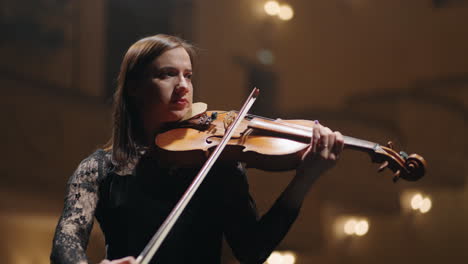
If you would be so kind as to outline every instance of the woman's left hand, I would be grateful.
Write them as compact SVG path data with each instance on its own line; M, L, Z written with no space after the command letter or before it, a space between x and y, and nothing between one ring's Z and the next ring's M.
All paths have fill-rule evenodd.
M298 175L308 174L313 173L316 177L334 166L339 158L344 146L344 139L342 133L335 131L334 133L330 128L323 126L316 121L314 125L313 125L311 142L309 146L302 157L302 162L298 168Z

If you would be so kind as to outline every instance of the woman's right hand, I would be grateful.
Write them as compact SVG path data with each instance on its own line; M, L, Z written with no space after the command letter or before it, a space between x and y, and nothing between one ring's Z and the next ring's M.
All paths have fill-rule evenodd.
M123 258L114 260L111 261L106 259L100 262L100 264L135 264L137 263L134 257L131 256Z

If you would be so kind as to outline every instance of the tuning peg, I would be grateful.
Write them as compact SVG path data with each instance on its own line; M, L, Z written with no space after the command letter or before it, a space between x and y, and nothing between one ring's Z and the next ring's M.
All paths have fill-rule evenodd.
M394 175L393 180L394 183L398 181L399 180L401 171L399 170L397 170Z
M387 166L388 168L389 163L388 161L384 161L378 169L378 172L382 172Z
M387 146L388 148L393 149L394 149L393 142L392 141L388 141Z

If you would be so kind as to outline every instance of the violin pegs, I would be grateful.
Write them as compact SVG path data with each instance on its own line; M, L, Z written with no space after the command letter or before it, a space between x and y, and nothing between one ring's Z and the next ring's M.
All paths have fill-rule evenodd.
M388 168L389 163L388 161L384 161L378 169L378 172L382 172L387 166Z
M394 149L393 142L392 141L388 141L387 146L388 147L391 149Z
M399 180L401 171L399 170L397 170L394 175L393 180L394 183L398 181Z

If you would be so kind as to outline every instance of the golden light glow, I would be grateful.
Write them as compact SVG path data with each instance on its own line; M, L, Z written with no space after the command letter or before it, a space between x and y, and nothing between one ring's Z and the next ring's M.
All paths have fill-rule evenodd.
M426 197L426 198L423 199L420 207L419 208L419 209L421 213L426 213L430 210L432 206L432 202L431 199L430 199Z
M351 219L347 221L344 225L344 232L349 235L353 235L355 231L355 226L356 228L357 221L353 219Z
M283 254L283 263L286 264L286 263L290 264L294 264L296 260L296 259L295 255L289 252L287 252Z
M400 196L400 198L401 208L407 213L414 213L414 211L419 211L420 213L424 214L430 211L432 207L432 201L429 195L425 194L419 190L413 190L410 189L403 191Z
M273 16L278 15L280 12L280 6L278 2L276 1L269 1L265 3L264 8L265 11L268 15Z
M281 263L282 259L282 255L278 252L275 251L274 253L273 251L269 257L266 262L268 263L266 264L272 264Z
M343 217L339 219L338 218L337 223L341 223L343 233L350 236L352 235L363 236L368 233L369 229L369 222L367 219L363 218L350 217L344 218Z
M291 6L287 5L282 5L280 7L278 15L280 19L285 20L289 20L293 18L294 14L294 12Z
M289 251L282 252L278 251L273 251L270 256L265 263L266 264L294 264L296 261L296 257L294 253Z
M411 206L413 210L416 210L420 208L422 204L423 200L423 199L422 195L418 193L419 194L416 194L412 197L411 202Z
M411 209L415 210L419 210L423 214L429 212L432 206L432 202L430 198L426 196L424 196L420 193L419 192L413 194L411 199L410 202Z
M369 228L369 225L367 220L362 220L358 222L355 227L355 234L359 236L363 236L364 235L368 232Z

